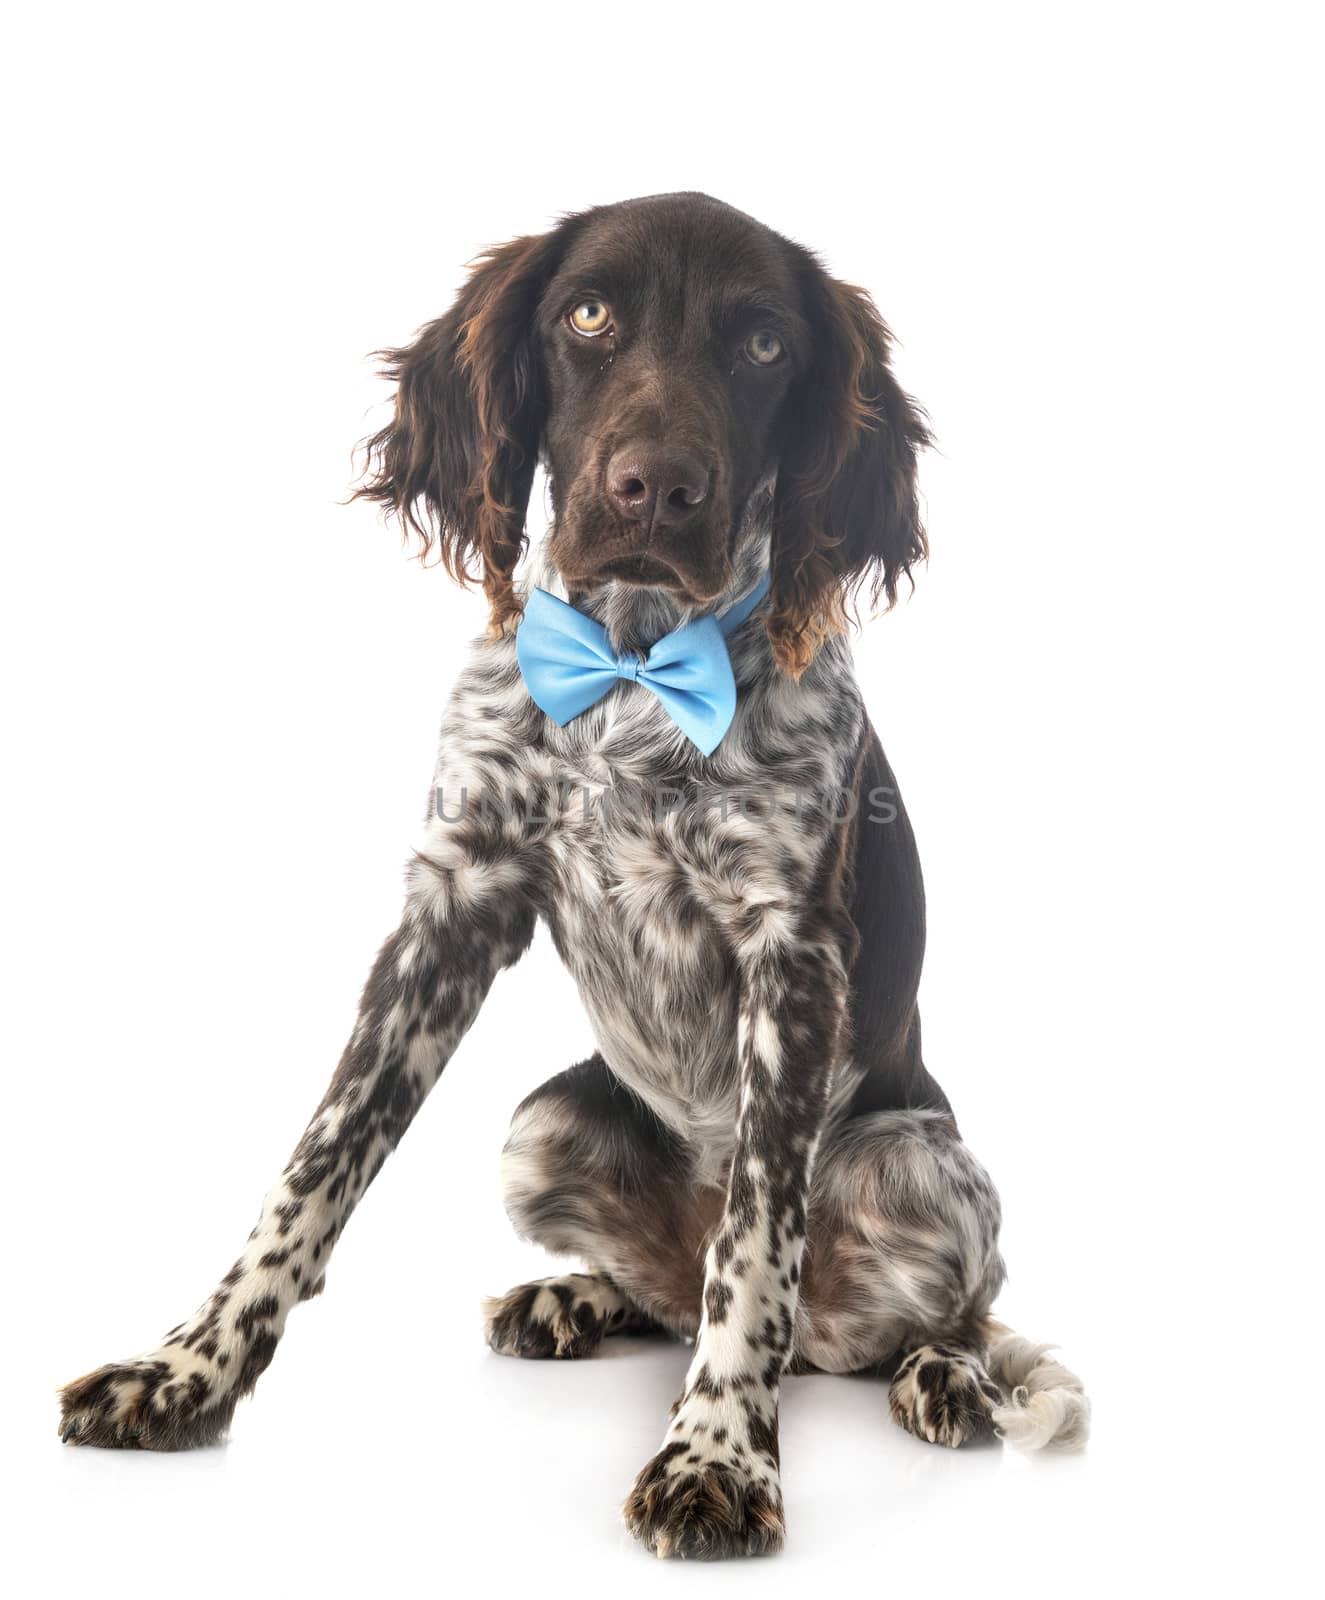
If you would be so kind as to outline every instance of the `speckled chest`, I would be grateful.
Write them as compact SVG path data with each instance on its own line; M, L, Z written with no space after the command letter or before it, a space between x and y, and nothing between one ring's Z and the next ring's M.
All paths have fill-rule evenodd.
M676 1131L702 1138L728 1138L735 1124L738 979L729 935L704 887L702 866L716 822L705 814L709 799L691 793L679 801L665 793L651 811L652 789L620 776L602 786L572 786L561 824L548 839L552 891L543 909L562 959L576 980L600 1050L611 1067Z
M482 675L459 686L458 745L472 747L464 766L481 789L507 784L535 799L534 827L539 909L580 992L600 1050L612 1070L694 1147L703 1164L719 1166L734 1136L739 1095L737 1056L742 938L754 916L793 932L831 828L815 805L849 782L862 714L847 662L826 665L810 684L786 685L751 651L754 661L733 652L740 693L734 724L713 757L705 758L681 734L645 686L625 683L563 729L540 717L529 726L527 695L501 655L486 655ZM495 726L507 732L499 757L486 745Z

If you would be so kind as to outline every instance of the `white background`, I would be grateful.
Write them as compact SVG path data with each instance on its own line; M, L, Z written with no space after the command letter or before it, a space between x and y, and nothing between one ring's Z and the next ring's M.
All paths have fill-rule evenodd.
M1316 1186L1321 354L1318 69L1306 6L848 7L499 8L42 6L7 23L4 570L4 1384L2 1572L21 1594L600 1592L607 1583L700 1593L1011 1594L1300 1592L1321 1399ZM941 447L922 466L934 556L913 600L863 634L858 668L920 836L933 928L922 997L928 1059L1005 1196L1008 1321L1062 1345L1095 1398L1095 1442L1078 1461L935 1451L892 1427L879 1384L818 1377L788 1383L783 1426L789 1545L776 1562L705 1570L652 1563L620 1529L616 1506L658 1440L687 1352L625 1343L582 1365L517 1364L484 1351L477 1301L541 1270L501 1215L496 1161L509 1111L530 1086L589 1052L589 1033L545 939L507 976L338 1249L325 1299L302 1309L227 1448L177 1458L61 1449L55 1435L57 1382L156 1344L228 1267L336 1061L424 808L438 713L483 604L409 562L366 506L344 507L351 444L378 423L385 394L366 355L443 311L476 250L584 205L681 187L710 191L822 251L832 270L871 289L900 339L899 375L931 411Z

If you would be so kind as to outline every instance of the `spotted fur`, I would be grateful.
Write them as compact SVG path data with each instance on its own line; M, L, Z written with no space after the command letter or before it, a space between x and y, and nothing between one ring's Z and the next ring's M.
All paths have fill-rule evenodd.
M577 1359L592 1353L607 1335L651 1333L658 1327L603 1274L570 1274L527 1284L484 1302L483 1311L489 1345L497 1353L528 1358Z
M1003 1397L984 1369L980 1351L965 1351L942 1345L924 1345L912 1351L900 1365L889 1390L890 1415L907 1431L932 1443L955 1448L992 1430L992 1411L1003 1403Z
M292 1307L318 1292L350 1214L443 1070L499 971L519 959L541 917L578 986L598 1050L545 1084L517 1108L503 1158L507 1209L522 1235L584 1261L585 1271L522 1286L485 1305L488 1341L500 1354L566 1359L588 1356L608 1335L662 1329L694 1340L693 1359L657 1452L641 1471L624 1506L628 1526L659 1556L769 1553L783 1538L777 1407L786 1370L854 1372L896 1362L888 1404L898 1423L924 1439L952 1446L993 1427L1028 1445L1084 1439L1087 1404L1073 1375L988 1320L1003 1277L997 1196L922 1060L916 996L925 929L918 856L894 780L865 715L845 636L827 625L839 602L823 589L881 562L888 590L921 548L908 443L922 437L887 369L883 327L801 251L777 282L801 298L793 321L845 346L798 401L807 438L839 380L849 387L840 432L813 452L786 444L797 487L789 502L769 422L717 469L722 547L676 561L694 590L621 579L568 587L566 496L550 540L514 579L527 470L536 363L500 368L500 334L534 315L562 247L555 239L486 258L462 307L395 358L402 396L374 494L413 516L441 516L453 566L477 549L502 628L476 643L443 717L430 814L409 865L403 917L376 960L344 1058L238 1258L200 1309L147 1354L101 1368L63 1390L62 1436L71 1443L170 1450L215 1442L273 1357ZM734 604L771 567L774 592L728 641L739 694L734 722L712 757L700 756L648 691L625 681L562 729L543 716L525 691L509 626L531 581L597 615L618 651L643 648L673 626ZM691 254L724 229L754 249L748 218L681 205L630 213L686 236ZM870 496L848 473L889 472L880 543L857 521ZM414 437L463 401L467 381L478 411L441 442ZM584 497L590 466L571 474L549 430L550 469ZM795 248L763 230L758 247L770 261ZM813 519L834 513L848 531L834 539ZM473 474L465 493L434 473ZM462 527L470 503L482 509L477 532ZM644 253L660 282L670 268ZM444 365L454 342L460 378Z

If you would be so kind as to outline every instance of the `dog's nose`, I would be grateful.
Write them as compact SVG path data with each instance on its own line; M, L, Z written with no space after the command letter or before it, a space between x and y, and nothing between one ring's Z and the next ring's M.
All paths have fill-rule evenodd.
M619 512L629 521L638 524L648 532L656 528L678 528L689 520L708 494L709 472L696 457L685 452L663 448L637 448L618 451L608 464L606 483L608 494Z

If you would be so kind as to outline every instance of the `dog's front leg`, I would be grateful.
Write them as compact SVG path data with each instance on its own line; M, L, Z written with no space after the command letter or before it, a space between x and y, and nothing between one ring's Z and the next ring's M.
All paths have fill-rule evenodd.
M356 1025L329 1089L272 1192L240 1257L198 1312L147 1355L101 1368L64 1388L61 1435L72 1443L171 1450L211 1443L226 1429L238 1398L249 1392L272 1358L290 1309L319 1291L332 1248L358 1200L404 1132L473 1018L499 968L514 961L528 945L534 924L521 857L508 837L434 823L428 840L412 864L404 919L382 948L366 985Z
M739 1034L741 1102L724 1212L706 1256L703 1312L695 1353L661 1450L641 1472L623 1509L631 1531L660 1556L718 1557L770 1552L783 1538L777 1416L780 1378L791 1354L811 1165L823 1122L845 1018L847 967L841 923L825 910L794 917L784 908L764 905L749 912L745 938L738 940L742 986Z

